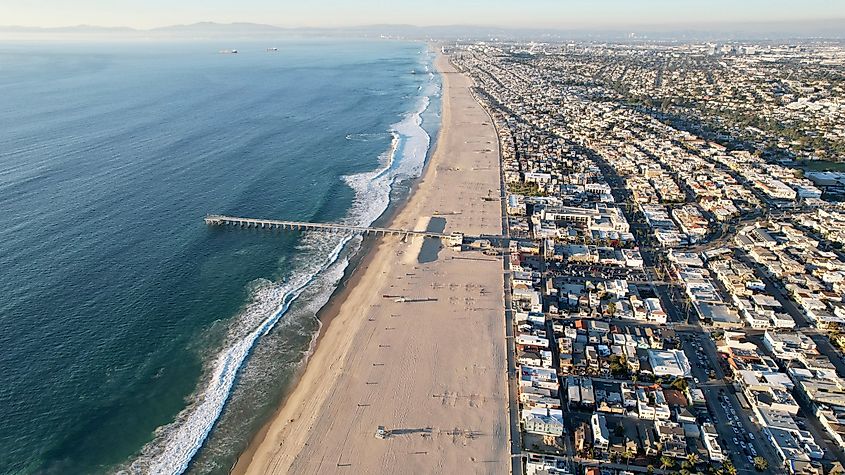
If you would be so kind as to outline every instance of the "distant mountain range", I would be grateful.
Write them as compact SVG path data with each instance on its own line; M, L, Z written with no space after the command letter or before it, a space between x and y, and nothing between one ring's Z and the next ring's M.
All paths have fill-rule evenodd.
M186 25L176 25L143 30L126 27L104 27L83 25L57 28L47 28L12 26L0 26L0 38L55 37L59 38L76 37L94 39L118 38L191 39L215 39L276 38L288 36L323 36L382 37L412 39L459 40L510 40L529 39L539 41L591 40L602 41L616 41L634 39L697 41L816 39L845 40L845 18L832 20L745 23L642 25L627 27L591 27L587 25L574 25L558 28L510 28L491 26L463 25L442 26L378 25L338 28L288 28L256 23L227 23L203 22Z

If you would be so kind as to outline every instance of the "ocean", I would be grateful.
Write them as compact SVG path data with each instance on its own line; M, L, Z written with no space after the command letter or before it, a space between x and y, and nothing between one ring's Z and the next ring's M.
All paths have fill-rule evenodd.
M289 39L272 43L162 42L113 44L73 43L0 43L0 414L0 473L225 473L284 395L319 331L317 315L360 252L362 239L351 235L213 228L202 223L206 213L308 221L371 224L406 196L411 180L420 175L440 122L440 77L432 72L433 56L424 44L392 41ZM239 54L218 53L236 47Z

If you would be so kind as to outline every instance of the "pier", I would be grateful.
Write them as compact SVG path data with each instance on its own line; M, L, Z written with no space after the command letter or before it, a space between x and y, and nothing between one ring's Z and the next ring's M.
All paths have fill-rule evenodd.
M294 221L262 219L219 215L209 215L204 218L206 224L216 226L229 226L246 228L275 229L301 231L350 232L370 236L392 236L433 238L440 239L449 246L460 246L463 242L463 233L444 233L387 228L354 226L336 223L318 223Z

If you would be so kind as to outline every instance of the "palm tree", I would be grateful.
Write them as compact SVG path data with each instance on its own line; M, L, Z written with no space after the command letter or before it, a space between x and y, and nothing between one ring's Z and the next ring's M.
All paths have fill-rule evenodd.
M753 459L754 467L759 471L763 471L767 470L768 466L768 461L764 458L760 456L758 456Z
M694 453L690 453L687 457L687 461L694 467L698 464L699 460L699 456L698 455Z
M666 455L662 455L660 458L661 468L665 470L674 467L675 462L673 458ZM736 474L731 474L734 475Z
M736 468L730 460L725 460L724 464L723 462L723 467L728 475L737 475L737 470Z

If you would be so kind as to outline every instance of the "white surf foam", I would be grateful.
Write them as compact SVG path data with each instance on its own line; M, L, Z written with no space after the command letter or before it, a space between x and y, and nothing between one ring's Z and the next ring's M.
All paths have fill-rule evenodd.
M391 135L388 133L359 133L357 134L350 134L346 135L345 139L351 141L366 142L370 142L379 140L383 140Z
M257 288L249 305L235 320L229 331L224 348L208 365L206 381L194 396L191 404L180 413L174 422L158 429L154 440L143 448L140 455L122 473L178 474L184 472L204 442L224 408L241 369L258 340L276 327L291 306L309 285L319 285L326 290L308 304L315 313L325 304L342 276L349 262L347 258L339 259L346 245L354 238L356 247L361 238L340 234L312 234L304 237L307 258L297 262L297 271L288 281L278 284L267 282ZM393 137L390 148L381 157L381 166L376 170L344 177L345 182L355 191L355 199L345 221L357 225L367 226L384 214L389 205L392 186L396 181L418 177L423 169L431 138L422 127L422 115L431 103L428 95L423 95L419 100L414 111L392 126L390 132ZM433 94L435 86L426 87L425 94Z
M181 413L175 422L158 430L156 439L162 439L165 443L148 446L146 456L134 461L129 470L134 473L173 474L185 472L194 454L198 451L220 414L237 377L237 373L257 340L273 328L297 298L318 273L336 261L344 245L351 237L347 236L340 240L324 260L312 263L312 268L294 275L293 279L279 286L272 285L264 286L257 291L252 303L240 315L238 328L252 328L222 351L213 362L210 376L204 388L192 404Z

